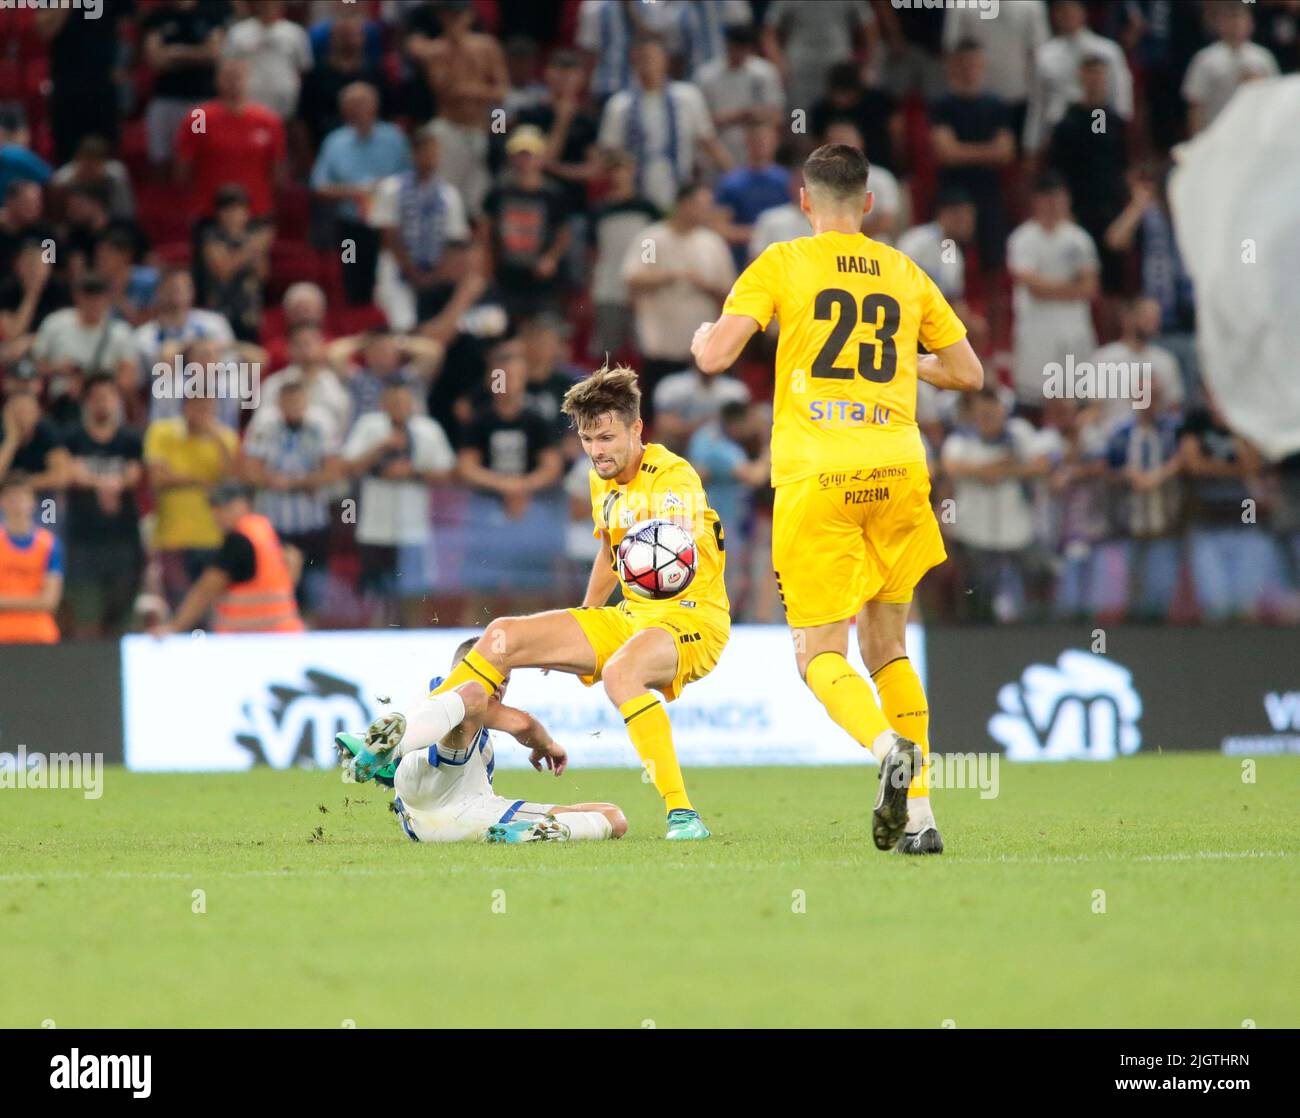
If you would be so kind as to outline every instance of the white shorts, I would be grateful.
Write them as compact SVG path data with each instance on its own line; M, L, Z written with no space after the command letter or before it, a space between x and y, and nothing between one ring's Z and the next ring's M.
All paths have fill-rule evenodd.
M432 811L407 808L399 795L394 801L394 810L406 835L413 841L444 843L483 839L489 826L517 819L536 820L551 814L557 805L510 799L500 796L490 795L471 798Z

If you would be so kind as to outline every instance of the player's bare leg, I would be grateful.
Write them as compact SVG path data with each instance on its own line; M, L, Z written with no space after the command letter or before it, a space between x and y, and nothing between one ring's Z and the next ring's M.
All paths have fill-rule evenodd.
M508 672L516 668L540 668L588 676L596 670L596 655L585 633L567 610L555 610L527 616L497 618L490 623L471 651L453 669L436 691L441 692L457 687L466 682L476 681L495 690Z
M491 843L523 843L541 841L573 841L619 839L627 832L627 821L621 809L612 803L599 802L568 805L556 805L545 819L529 821L514 820L487 828L486 840Z
M904 835L907 821L907 790L920 766L921 753L916 744L894 731L880 707L869 683L847 661L849 618L821 625L792 629L798 666L802 677L836 723L876 756L880 764L878 793L872 816L873 839L878 849L891 850Z
M895 850L909 854L941 854L943 843L934 819L929 794L928 702L919 677L908 658L905 637L912 603L867 602L858 619L858 640L861 653L879 693L881 706L895 732L919 745L923 761L908 790L906 831Z
M674 636L665 629L647 628L636 633L607 661L602 672L602 681L608 696L623 716L631 740L665 804L668 820L667 838L674 841L707 838L710 834L687 796L682 775L673 744L670 723L661 698L651 689L668 687L678 673L678 649Z

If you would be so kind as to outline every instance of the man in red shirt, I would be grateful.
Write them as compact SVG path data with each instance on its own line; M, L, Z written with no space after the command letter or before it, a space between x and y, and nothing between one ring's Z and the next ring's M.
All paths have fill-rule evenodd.
M238 183L247 191L253 217L267 217L272 210L274 186L285 177L286 139L283 123L272 110L247 99L248 69L246 61L228 58L220 64L216 78L218 97L195 107L181 123L176 139L177 171L181 183L190 183L190 217L211 216L216 190L228 183Z

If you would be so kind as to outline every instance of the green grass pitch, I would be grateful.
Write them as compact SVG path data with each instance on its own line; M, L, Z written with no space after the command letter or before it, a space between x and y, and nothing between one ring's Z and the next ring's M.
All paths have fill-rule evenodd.
M958 789L934 794L949 852L937 860L878 854L868 835L874 768L705 769L687 772L690 789L716 836L703 844L665 844L657 797L635 771L573 771L561 778L504 771L498 789L519 798L614 799L627 809L633 831L622 842L520 847L413 845L402 836L380 788L342 785L337 773L258 770L242 775L143 775L108 769L99 801L70 790L0 790L0 940L6 945L0 1026L438 1026L956 1026L1295 1027L1300 1024L1300 871L1300 758L1260 758L1253 784L1242 780L1242 762L1217 755L1162 755L1099 764L1003 765L997 799Z

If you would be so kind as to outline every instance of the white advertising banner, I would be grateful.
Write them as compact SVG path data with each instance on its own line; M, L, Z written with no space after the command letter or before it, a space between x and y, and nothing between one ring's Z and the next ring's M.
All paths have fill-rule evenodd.
M453 652L470 630L417 630L389 632L341 632L274 635L127 636L122 641L125 760L136 771L231 771L265 763L277 768L333 765L333 734L342 730L361 731L383 708L378 697L391 697L393 708L424 692L431 676L446 674ZM871 756L836 726L797 676L789 631L781 626L737 626L715 672L686 688L681 698L668 706L679 758L686 766L867 763ZM536 714L568 751L574 767L634 767L638 763L619 716L600 687L586 688L573 676L522 669L512 674L507 701ZM496 750L499 768L525 768L527 752L502 740ZM924 633L918 625L908 629L909 654L924 679ZM855 647L849 659L863 670Z

